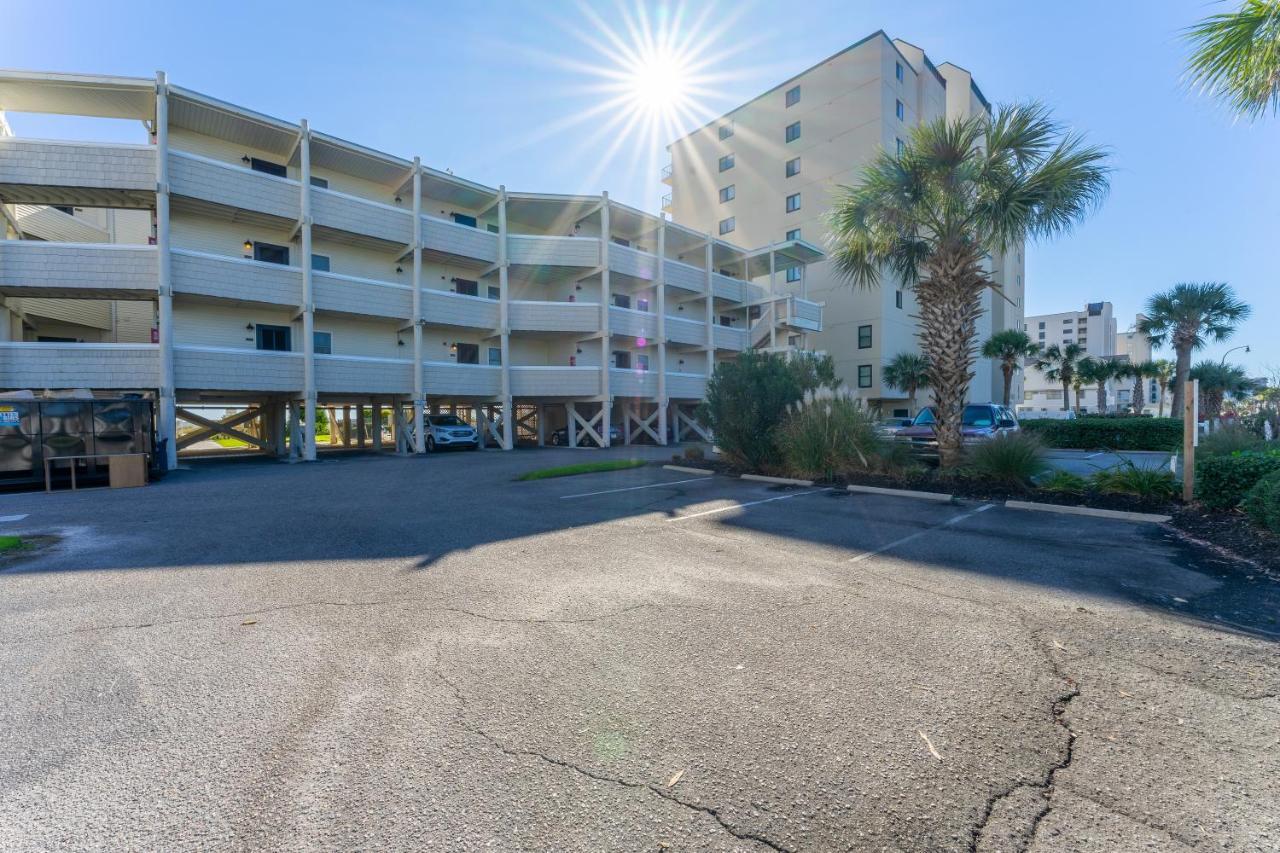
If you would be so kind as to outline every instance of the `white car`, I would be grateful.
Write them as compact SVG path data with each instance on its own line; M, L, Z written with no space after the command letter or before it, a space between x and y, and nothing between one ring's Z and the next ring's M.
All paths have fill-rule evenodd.
M454 415L443 414L441 415L429 415L424 418L425 448L428 452L451 447L463 447L474 450L479 448L479 439L477 430Z

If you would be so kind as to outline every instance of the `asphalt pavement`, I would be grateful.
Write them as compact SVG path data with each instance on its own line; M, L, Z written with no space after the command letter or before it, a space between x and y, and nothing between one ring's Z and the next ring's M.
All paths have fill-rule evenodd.
M946 504L736 481L657 468L515 483L522 470L626 454L657 460L669 452L620 448L373 458L351 454L309 465L211 461L142 490L0 496L0 532L53 537L40 553L0 570L0 848L7 850L1183 850L1272 850L1280 846L1280 579L1186 543L1161 526L1017 511L975 501Z

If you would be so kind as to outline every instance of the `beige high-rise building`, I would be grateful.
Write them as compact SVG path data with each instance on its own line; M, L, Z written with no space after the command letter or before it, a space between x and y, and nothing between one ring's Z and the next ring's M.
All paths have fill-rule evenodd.
M968 71L950 63L935 65L921 49L878 31L669 145L671 164L662 177L673 188L663 207L676 220L752 246L801 240L823 247L828 237L824 218L839 187L857 182L861 170L880 150L894 151L907 140L913 127L942 117L959 118L990 113L991 107ZM919 350L913 293L889 277L873 290L858 290L840 279L830 261L788 273L780 287L825 304L823 330L806 336L811 347L832 354L844 383L889 414L905 412L906 395L882 383L882 367L898 353ZM1024 255L1020 247L991 263L1004 295L986 293L978 330L979 342L1000 329L1022 327L1024 306ZM1004 390L1000 368L989 361L979 359L970 392L971 401L999 400Z
M1086 303L1084 310L1027 316L1023 327L1033 342L1042 348L1077 343L1088 358L1124 361L1137 363L1151 360L1152 350L1149 338L1136 330L1143 315L1137 315L1134 325L1124 332L1119 332L1111 302ZM1049 380L1033 366L1034 359L1026 359L1023 392L1018 407L1020 413L1025 415L1062 410L1064 393L1060 382ZM1106 383L1105 398L1109 410L1130 408L1134 386L1133 379L1117 379ZM1097 385L1083 386L1080 396L1081 411L1091 412L1097 409ZM1154 410L1158 395L1156 380L1147 380L1144 384L1144 408ZM1074 393L1068 404L1075 406Z

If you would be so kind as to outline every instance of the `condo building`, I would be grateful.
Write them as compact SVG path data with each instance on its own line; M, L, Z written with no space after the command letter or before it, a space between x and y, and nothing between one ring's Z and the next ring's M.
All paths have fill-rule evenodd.
M156 433L171 467L179 452L219 432L238 436L264 452L314 459L317 409L345 414L346 443L382 447L384 412L399 451L425 451L424 415L454 412L502 447L541 442L566 429L569 444L668 440L706 432L693 415L715 363L753 347L799 347L822 330L822 305L782 286L799 269L824 257L820 249L799 237L748 250L735 238L691 228L599 196L528 193L490 187L314 130L306 122L283 121L155 79L1 71L0 108L11 120L0 126L0 202L5 240L0 241L0 390L48 397L81 389L96 396L139 395L157 401ZM130 144L22 138L10 127L25 112L136 120L140 139Z
M825 217L840 186L855 184L863 167L882 151L899 151L915 126L941 118L956 119L989 114L992 109L968 71L950 63L935 65L921 49L878 31L669 145L671 161L661 177L671 188L662 205L677 221L750 245L786 245L798 239L822 245L828 237ZM830 261L789 269L782 282L787 291L824 305L824 329L801 336L803 343L832 355L843 383L886 414L907 415L907 394L883 383L882 367L900 352L918 352L916 308L911 289L887 276L877 288L860 290L841 279ZM989 262L1002 293L985 293L977 334L979 342L998 330L1021 327L1024 302L1023 253L1021 246ZM971 402L1000 400L1004 381L998 364L979 359L970 391Z
M1033 342L1042 348L1075 344L1083 349L1085 357L1137 363L1151 360L1152 350L1149 338L1135 330L1143 315L1138 315L1129 331L1119 332L1112 303L1103 301L1085 304L1084 310L1025 317L1024 329ZM1064 394L1061 382L1048 380L1034 365L1035 359L1030 357L1024 364L1024 386L1021 401L1016 408L1021 414L1063 409ZM1129 378L1107 381L1104 394L1108 410L1131 408L1134 384ZM1097 383L1081 387L1080 410L1093 411L1097 409ZM1159 389L1156 379L1144 381L1144 408L1154 411ZM1069 406L1075 408L1074 393Z

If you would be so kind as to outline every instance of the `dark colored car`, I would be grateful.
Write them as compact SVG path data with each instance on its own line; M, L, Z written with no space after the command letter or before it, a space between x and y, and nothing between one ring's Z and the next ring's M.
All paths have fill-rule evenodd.
M553 432L548 439L551 445L558 446L569 446L568 428L564 427ZM584 430L577 429L577 440L578 446L598 446L593 438ZM617 445L622 443L623 437L621 428L611 424L609 431L609 441L611 445Z
M990 440L1000 435L1019 431L1020 427L1014 413L1003 405L989 403L967 405L963 411L961 428L962 440L965 444L975 444ZM936 421L936 409L931 406L921 410L910 426L898 430L893 436L894 440L910 444L913 450L924 452L936 452L937 443L934 428Z

